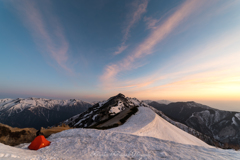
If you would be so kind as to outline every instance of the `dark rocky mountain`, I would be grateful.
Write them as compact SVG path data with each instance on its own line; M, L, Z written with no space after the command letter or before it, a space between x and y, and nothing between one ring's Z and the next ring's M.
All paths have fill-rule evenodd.
M79 113L85 112L88 108L92 106L91 104L86 102L74 99L66 100L57 100L38 98L28 98L26 99L19 98L15 99L0 99L0 123L6 124L15 127L24 128L28 127L32 127L38 129L56 124Z
M70 127L85 128L92 128L105 129L115 127L122 124L133 114L137 112L140 101L135 98L129 98L120 93L120 94L117 95L110 98L106 101L104 101L97 103L91 107L86 111L82 113L72 117L60 123L61 124L63 123L70 126Z
M212 108L198 103L192 102L181 102L171 103L167 105L156 103L158 102L150 102L149 105L164 113L167 116L175 121L179 122L186 125L207 136L212 137L216 140L224 144L224 148L229 148L240 149L240 113L236 112L228 111L224 111Z

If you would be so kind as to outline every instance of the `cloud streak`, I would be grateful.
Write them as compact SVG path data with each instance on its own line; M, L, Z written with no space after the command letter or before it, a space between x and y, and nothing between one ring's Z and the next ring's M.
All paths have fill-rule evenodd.
M230 33L216 37L210 41L206 41L202 46L198 46L198 48L194 48L183 54L179 54L175 59L169 60L168 65L163 68L161 68L153 74L145 77L129 81L121 81L116 83L127 92L132 95L147 98L157 98L156 96L167 99L178 98L178 100L188 98L188 100L193 99L199 99L196 97L201 97L201 99L217 99L217 98L237 100L239 96L240 80L240 65L238 61L240 58L240 49L239 45L240 39L240 33L238 30L234 30ZM147 95L148 97L143 97Z
M73 72L66 64L69 58L68 55L68 51L69 45L64 35L64 33L62 27L57 18L50 10L47 10L49 4L47 3L45 7L44 13L48 13L48 17L44 17L42 13L37 5L34 1L22 0L24 1L18 2L13 1L12 3L17 9L22 19L34 38L34 40L37 45L41 50L42 52L46 52L49 53L52 58L56 61L58 65L68 72L73 74ZM52 32L47 29L49 26L54 29L53 30Z
M134 3L134 8L136 8L136 9L131 16L131 18L127 26L124 30L123 33L124 33L121 45L119 46L121 47L118 47L117 51L114 52L115 56L116 55L121 53L129 46L125 44L127 40L129 37L131 28L140 20L142 15L146 12L146 9L148 4L148 0L143 0L139 5L137 0L135 4Z
M162 19L155 19L151 17L144 17L144 21L146 22L147 28L148 29L156 29L156 24Z
M127 47L129 46L125 45L125 41L124 44L123 42L119 48L118 46L117 52L116 50L114 54L116 55L122 53L126 48L127 50Z
M156 27L148 37L148 38L141 43L135 50L134 52L120 61L116 64L111 64L107 66L106 67L104 73L100 78L106 88L110 88L115 85L114 84L115 79L116 81L116 76L121 72L134 69L136 68L135 64L136 60L140 59L152 53L152 50L155 46L157 44L166 38L183 20L189 16L196 10L203 4L203 1L187 1L181 5L174 13L161 24L157 26Z

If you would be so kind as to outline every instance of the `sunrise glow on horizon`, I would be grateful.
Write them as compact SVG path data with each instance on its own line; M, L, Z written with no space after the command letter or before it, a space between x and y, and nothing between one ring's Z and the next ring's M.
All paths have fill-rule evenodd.
M0 7L0 75L0 98L37 97L64 99L74 98L91 101L106 99L119 93L123 93L127 96L142 99L180 101L195 101L199 102L210 101L233 101L234 105L225 107L240 107L240 1L236 0L229 1L219 0L175 0L171 1L153 0L135 0L131 1L125 0L118 1L104 0L85 1L46 0L42 1L32 0L15 1L11 0L0 0Z

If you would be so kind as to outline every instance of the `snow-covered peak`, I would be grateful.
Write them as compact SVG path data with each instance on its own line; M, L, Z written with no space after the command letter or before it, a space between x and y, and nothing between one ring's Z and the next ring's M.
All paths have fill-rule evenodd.
M91 107L86 111L83 113L76 116L72 117L65 121L61 123L63 123L67 124L67 125L81 128L83 127L85 128L94 126L98 124L102 121L105 121L110 119L114 116L127 109L129 109L133 107L136 107L141 106L141 101L140 101L136 98L132 98L126 97L122 94L121 93L117 95L112 97L107 100L103 101L97 103Z
M112 106L109 111L110 114L113 115L114 115L120 112L125 109L123 102L119 100L117 106Z
M240 113L236 113L235 116L239 121L240 119Z
M7 108L8 105L5 104L7 104L12 101L13 101L13 99L7 98L3 99L0 99L0 111L5 108Z
M127 97L127 100L131 102L129 103L135 104L133 105L139 106L141 102L141 101L136 98L133 98Z
M37 129L41 127L45 127L54 125L77 114L79 114L85 111L92 106L90 103L79 100L74 99L64 100L57 100L51 99L39 98L29 97L31 98L4 99L0 100L0 123L6 124L15 127L23 128L26 127L32 127Z
M13 112L17 112L17 113L22 111L25 109L33 108L38 107L43 107L48 109L52 109L53 107L60 106L58 107L69 105L67 106L72 106L77 104L78 103L86 103L82 101L74 99L64 100L57 100L51 99L39 98L29 97L31 98L22 99L24 98L10 99L0 99L0 111L6 111L10 114Z
M9 98L6 98L4 99L0 99L0 105L4 103L6 103L14 99Z
M100 108L101 107L106 103L109 101L108 100L106 100L98 102Z

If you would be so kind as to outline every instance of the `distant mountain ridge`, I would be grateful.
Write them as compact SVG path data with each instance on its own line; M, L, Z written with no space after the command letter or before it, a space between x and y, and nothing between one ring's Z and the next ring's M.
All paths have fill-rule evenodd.
M28 127L32 127L38 129L41 127L51 126L88 109L93 104L79 100L74 99L64 100L58 100L39 98L35 98L31 97L31 98L4 99L0 99L0 123L6 124L15 127L23 128Z
M236 112L229 111L225 111L212 108L211 107L190 101L191 102L181 102L171 103L167 105L154 102L149 103L149 105L164 113L167 116L175 121L179 122L188 126L203 134L213 138L219 141L224 144L225 144L225 148L231 148L240 149L240 113Z
M169 104L173 102L166 100L159 100L155 101L151 100L143 100L144 103L149 104L152 102L156 102L160 104Z

